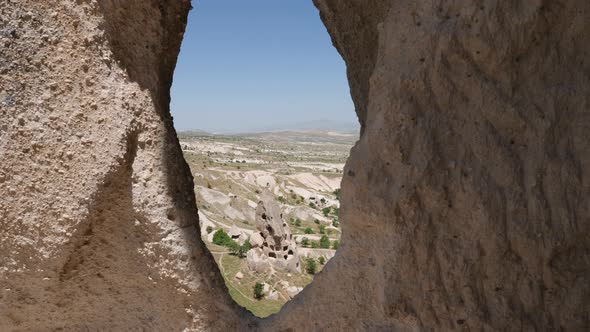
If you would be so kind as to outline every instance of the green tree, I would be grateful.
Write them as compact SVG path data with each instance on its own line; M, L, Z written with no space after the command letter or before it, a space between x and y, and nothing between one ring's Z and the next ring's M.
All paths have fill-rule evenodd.
M246 253L251 249L251 245L248 240L242 245L240 245L236 242L232 240L227 246L231 253L234 255L239 256L237 257L242 258L246 257Z
M217 245L226 246L227 246L233 241L229 235L222 229L218 229L214 234L213 239L213 243Z
M326 207L322 209L322 213L323 213L325 217L329 217L328 216L330 213L332 209L331 207Z
M320 200L321 203L324 204L327 202L325 198L322 197Z
M338 240L334 240L332 244L332 248L335 250L337 250L339 247L339 242Z
M325 263L325 259L324 256L320 256L318 259L318 262L322 265L326 264Z
M321 234L325 234L325 230L326 226L324 225L318 225L319 233Z
M307 227L306 229L305 227L304 233L307 234L314 234L313 230L309 227Z
M306 266L305 268L307 273L313 275L316 273L317 265L316 266L316 261L312 258L307 258L306 262Z
M295 222L295 226L300 227L302 223L301 219L297 218L296 218Z
M264 296L263 289L264 287L262 283L258 282L257 281L253 288L254 298L258 299L262 299Z
M320 248L327 249L331 248L330 247L330 241L328 237L329 236L323 235L320 239L319 244Z
M311 243L311 247L315 249L321 248L320 247L320 246L318 242L316 241L312 241Z
M240 256L240 245L236 242L232 240L229 240L231 241L227 243L226 246L232 254L239 256Z

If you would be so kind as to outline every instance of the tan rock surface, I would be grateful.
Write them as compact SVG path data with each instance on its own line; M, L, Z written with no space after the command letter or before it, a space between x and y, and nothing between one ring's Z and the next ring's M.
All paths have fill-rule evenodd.
M352 151L343 181L341 216L343 232L340 250L310 285L276 315L259 322L232 303L213 260L200 239L190 172L182 157L168 110L170 82L190 2L181 0L71 1L0 0L0 301L0 330L185 330L431 330L588 330L590 323L589 151L590 41L590 3L586 1L492 1L459 0L441 1L315 0L335 44L347 63L351 90L363 129L361 139Z
M213 260L198 237L198 221L190 172L183 159L168 110L170 84L189 6L188 1L54 1L0 0L0 11L0 157L0 330L137 330L179 331L185 328L223 330L235 329L243 322L236 317L243 314L228 296Z
M589 233L590 111L587 100L590 93L590 1L372 1L316 0L324 21L347 65L352 92L364 131L348 161L342 186L342 244L337 254L319 276L271 322L272 330L295 326L298 317L306 316L307 328L338 330L419 330L452 331L589 330L590 324L590 241Z

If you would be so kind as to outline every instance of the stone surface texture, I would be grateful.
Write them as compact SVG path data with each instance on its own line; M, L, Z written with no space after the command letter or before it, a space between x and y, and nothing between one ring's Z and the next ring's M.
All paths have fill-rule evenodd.
M170 85L190 3L186 1L157 1L145 0L105 1L0 0L0 197L0 331L95 330L239 330L247 320L237 318L245 314L231 301L212 257L200 240L191 173L183 158L168 110Z
M281 270L296 273L300 273L299 258L297 244L293 238L289 226L283 217L280 207L277 202L274 194L265 188L260 195L260 199L256 208L255 223L257 233L253 234L251 243L252 248L247 255L248 264L251 270L260 272L274 270ZM259 238L263 238L261 242Z
M184 0L0 0L0 330L263 330L274 331L351 330L386 331L451 330L502 331L557 330L580 331L590 328L590 108L590 2L583 0L450 0L446 1L314 0L335 45L346 61L351 90L363 132L351 154L342 184L342 239L340 249L313 282L275 315L259 321L231 302L216 265L200 239L191 175L180 150L168 108L170 83L190 3Z

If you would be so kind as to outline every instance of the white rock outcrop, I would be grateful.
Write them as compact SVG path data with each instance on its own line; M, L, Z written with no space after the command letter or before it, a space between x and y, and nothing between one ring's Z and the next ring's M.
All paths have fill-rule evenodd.
M247 257L248 265L250 269L258 272L277 269L292 272L300 272L300 265L298 251L296 243L291 233L288 225L283 219L280 207L275 201L275 197L269 190L264 190L261 194L261 199L258 204L256 211L256 218L255 223L257 231L250 238L252 249L248 252Z

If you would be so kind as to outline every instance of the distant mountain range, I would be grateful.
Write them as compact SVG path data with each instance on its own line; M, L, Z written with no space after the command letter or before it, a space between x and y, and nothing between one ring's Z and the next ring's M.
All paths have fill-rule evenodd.
M261 133L284 132L333 132L358 135L360 128L359 122L351 122L326 119L321 119L319 120L315 120L292 123L286 123L262 126L250 129L240 130L217 130L213 132L205 131L200 129L182 130L181 132L185 134L199 136L221 134L240 135Z
M356 122L339 121L328 119L319 119L321 120L316 120L293 123L287 123L264 126L248 131L251 132L265 132L288 131L331 131L345 133L358 132L360 129L360 125Z

